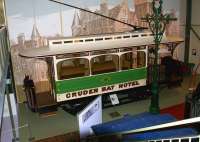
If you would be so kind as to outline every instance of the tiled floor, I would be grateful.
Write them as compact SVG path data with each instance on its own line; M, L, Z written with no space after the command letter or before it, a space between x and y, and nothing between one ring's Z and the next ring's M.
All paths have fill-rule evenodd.
M19 133L20 131L20 142L27 142L30 137L34 137L36 140L48 137L53 136L64 134L70 132L77 131L78 129L77 120L76 116L74 116L64 111L60 108L58 110L56 115L49 117L43 118L39 117L38 113L34 113L30 111L26 108L24 104L20 104L19 107L19 118L20 122L19 126L26 126L21 128L20 127ZM113 120L114 119L121 117L126 114L137 114L143 112L148 111L150 102L149 98L148 100L144 100L137 102L130 103L125 105L117 106L110 108L104 109L103 112L103 120L104 122ZM178 104L183 103L185 98L185 96L188 92L189 80L191 79L187 78L183 80L182 86L170 89L166 88L168 87L161 86L160 93L160 109L164 108ZM122 115L121 116L113 118L109 114L116 111L118 112ZM25 125L29 123L30 129Z

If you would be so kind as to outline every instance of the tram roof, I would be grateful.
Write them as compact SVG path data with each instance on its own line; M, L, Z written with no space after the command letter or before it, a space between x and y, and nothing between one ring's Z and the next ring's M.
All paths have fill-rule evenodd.
M41 58L64 54L75 53L85 52L99 50L114 49L121 48L143 46L150 45L154 45L154 42L152 41L146 43L142 42L139 44L133 44L133 42L131 41L126 41L121 42L112 42L109 44L101 44L98 43L88 46L85 44L79 45L78 48L75 44L73 48L50 48L47 46L48 47L35 48L31 48L22 50L19 54L21 57L30 58ZM184 41L182 38L178 37L166 37L166 39L160 43L165 44L169 44L176 43L178 44Z
M74 36L68 36L64 37L66 36L62 37L48 37L48 40L65 39L69 39L80 38L86 38L99 37L103 37L112 35L113 36L118 35L131 34L135 34L148 33L152 33L148 30L140 30L138 31L133 31L119 32L111 33L97 34L84 35Z

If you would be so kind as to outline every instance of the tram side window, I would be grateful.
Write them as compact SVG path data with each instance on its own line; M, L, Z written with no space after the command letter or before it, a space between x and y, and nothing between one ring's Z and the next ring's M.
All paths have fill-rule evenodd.
M121 55L120 60L121 70L126 70L138 68L145 67L146 65L146 57L145 52L141 51L137 52L138 51L134 51L132 52L128 52Z
M119 70L119 56L117 55L100 55L102 56L98 56L91 59L91 73L92 75L105 73L114 72Z
M73 59L69 59L62 61L57 64L57 69L58 79L60 80L74 78L78 77L89 76L90 73L89 68L89 63L88 59L82 58L75 58Z
M146 66L146 53L143 51L138 51L137 54L137 68L141 68Z
M135 64L134 59L136 58L133 58L133 53L131 52L127 52L129 53L122 54L120 59L121 69L122 70L127 70L135 68L134 67L134 62Z

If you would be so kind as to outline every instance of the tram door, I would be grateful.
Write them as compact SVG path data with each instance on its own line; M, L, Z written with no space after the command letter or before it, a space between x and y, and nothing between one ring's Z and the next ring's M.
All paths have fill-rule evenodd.
M24 84L25 92L29 108L33 111L36 111L41 113L50 111L54 111L56 108L56 103L54 95L53 85L54 80L53 79L53 64L52 59L48 58L45 60L47 65L46 72L47 72L46 74L47 76L45 77L46 79L39 81L35 81L34 78L29 78L31 77L27 76L24 78Z

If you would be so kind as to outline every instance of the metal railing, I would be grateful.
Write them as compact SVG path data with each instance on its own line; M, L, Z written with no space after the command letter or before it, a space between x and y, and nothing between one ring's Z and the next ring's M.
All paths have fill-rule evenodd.
M147 141L149 142L200 142L200 135L196 136L188 137L172 138L166 139L152 140Z

